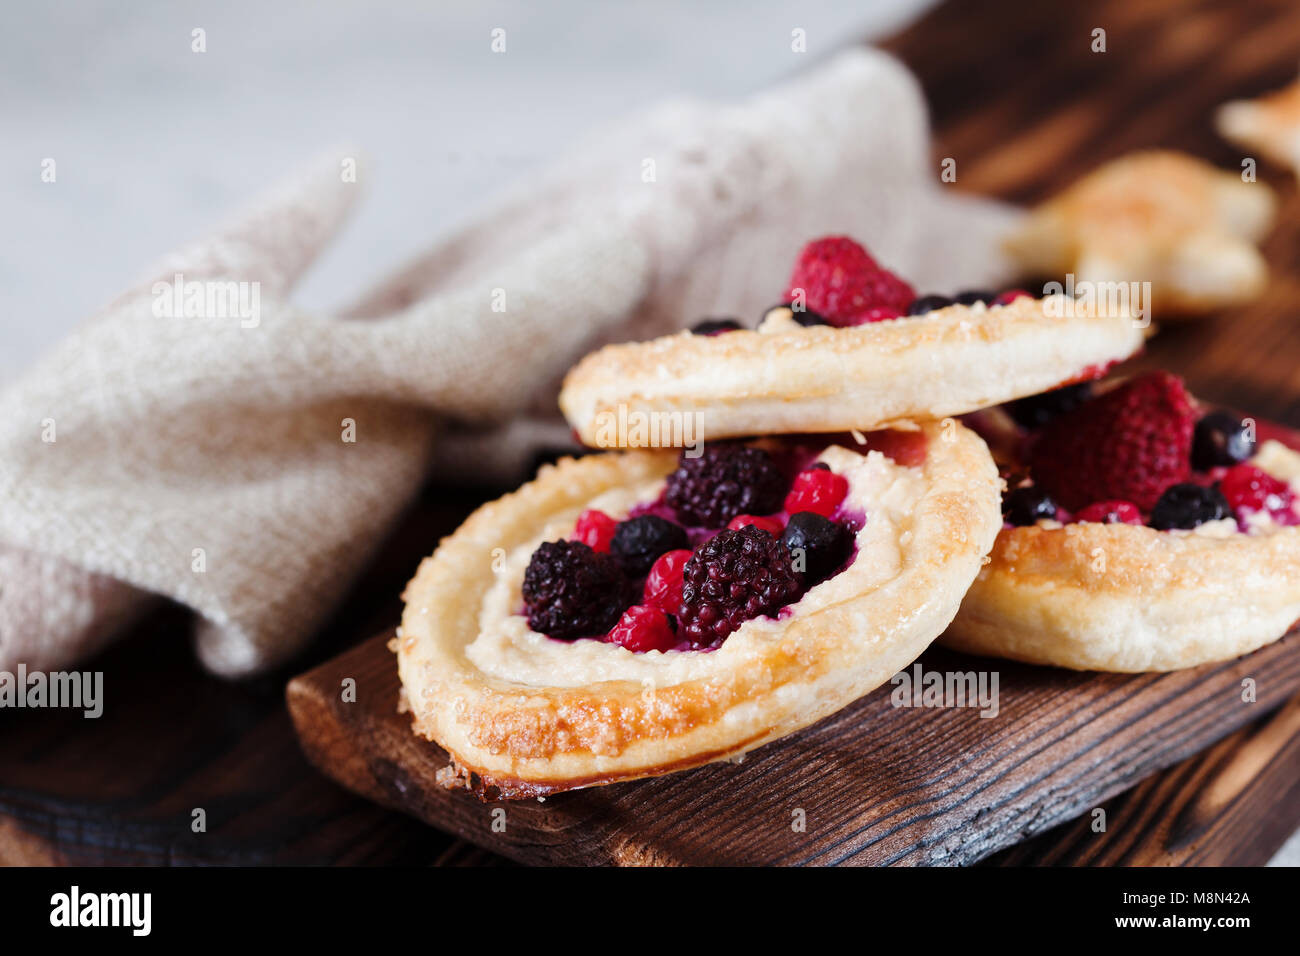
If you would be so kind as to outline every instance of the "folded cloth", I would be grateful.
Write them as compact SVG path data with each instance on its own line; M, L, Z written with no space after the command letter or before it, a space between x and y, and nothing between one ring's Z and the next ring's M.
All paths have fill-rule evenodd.
M293 283L341 224L358 188L340 150L217 234L168 258L5 390L0 402L0 668L59 669L101 647L155 595L170 597L197 611L196 651L212 672L237 677L275 667L308 641L431 470L441 479L516 478L539 444L567 440L554 403L561 374L585 350L608 341L650 337L720 313L753 319L777 299L798 247L817 234L848 233L864 241L881 262L931 292L996 282L1010 274L994 240L1015 213L1002 206L950 193L931 154L923 98L906 69L881 53L860 49L738 107L672 104L595 138L545 174L536 177L337 317L307 314L287 299Z

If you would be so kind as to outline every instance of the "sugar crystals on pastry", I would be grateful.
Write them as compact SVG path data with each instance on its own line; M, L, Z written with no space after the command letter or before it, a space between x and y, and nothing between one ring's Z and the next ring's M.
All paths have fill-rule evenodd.
M1004 528L943 641L961 650L1071 668L1126 672L1163 671L1234 658L1280 638L1300 617L1300 456L1291 433L1196 403L1176 376L1156 371L1095 392L1090 384L1045 394L972 416L971 423L988 437L1009 484L1003 502Z
M886 428L902 422L937 420L1096 375L1141 348L1147 324L1131 310L1056 295L1040 300L1018 289L1002 293L972 291L955 296L917 295L909 285L875 262L863 247L845 237L827 237L806 246L784 292L785 304L768 311L754 330L719 322L647 342L610 345L587 356L567 375L559 398L562 411L582 441L594 447L647 447L647 437L610 427L627 419L688 415L712 438L761 434Z
M947 626L997 532L999 481L989 450L975 434L951 420L908 431L706 444L698 457L692 451L642 450L593 455L544 467L532 483L479 509L423 563L403 594L406 603L395 651L414 731L446 748L454 763L444 782L468 786L487 798L520 798L664 773L734 756L808 726L878 687L917 656Z
M1072 274L1076 284L1149 282L1157 322L1250 301L1261 293L1267 281L1267 266L1256 245L1274 220L1275 197L1264 183L1243 181L1239 173L1223 171L1190 156L1172 151L1147 151L1127 155L1103 165L1037 208L1007 241L1007 248L1027 271L1052 276Z

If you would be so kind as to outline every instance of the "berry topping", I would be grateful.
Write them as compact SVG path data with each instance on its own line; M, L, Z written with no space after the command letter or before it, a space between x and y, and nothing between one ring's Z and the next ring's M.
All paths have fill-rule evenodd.
M763 530L751 526L737 530L723 530L700 547L687 562L684 570L682 602L680 609L681 634L697 647L715 646L749 619L774 612L794 598L800 590L799 575L793 570L790 556L781 542Z
M597 553L584 543L572 541L542 543L533 554L525 573L522 591L530 627L535 631L559 639L570 640L604 633L616 622L632 601L632 590L618 562L611 556Z
M702 320L690 328L691 334L710 336L742 329L742 324L737 320L730 318L712 318Z
M606 636L607 641L621 646L635 653L642 653L653 650L668 651L678 643L671 618L659 608L635 604L627 610Z
M608 552L618 523L605 513L596 509L586 509L578 518L572 538L588 546L597 552Z
M658 608L668 613L675 614L679 611L682 599L683 570L691 555L691 550L680 549L667 552L656 560L647 577L644 587L643 604Z
M813 512L823 517L829 517L846 497L849 487L847 479L825 468L813 468L801 472L794 478L790 492L785 498L784 509L790 514L801 512Z
M1237 416L1222 410L1209 413L1199 420L1195 426L1192 450L1192 466L1198 470L1207 471L1217 466L1231 466L1250 458L1254 452L1253 434Z
M653 515L643 515L619 523L612 539L610 550L621 562L629 576L638 577L648 572L658 557L670 551L687 548L689 544L686 530L672 521Z
M1091 382L1083 382L1011 401L1005 406L1014 421L1022 427L1028 429L1037 429L1058 416L1074 409L1092 397L1093 387Z
M1187 529L1194 528L1203 523L1233 516L1230 507L1222 492L1215 486L1203 486L1192 483L1179 483L1168 488L1159 498L1151 512L1149 526L1158 530Z
M1021 298L1034 298L1031 293L1022 289L1011 289L1003 292L996 296L993 302L994 306L1005 306Z
M793 514L780 540L788 551L795 570L805 572L807 584L813 584L833 574L847 559L852 552L854 537L848 528L817 513L806 511Z
M1087 522L1113 524L1118 523L1139 525L1143 523L1141 514L1138 508L1130 502L1120 501L1105 501L1091 504L1077 512L1074 516L1075 522Z
M798 289L803 291L802 301L810 308L826 317L830 324L843 327L900 315L914 298L914 292L906 282L879 266L861 245L848 237L826 237L807 244L798 256L785 296L792 301L800 298ZM889 315L872 309L892 311Z
M667 480L665 499L684 523L711 528L721 528L739 514L769 514L780 510L787 488L786 479L768 454L760 449L738 444L725 443L706 446L702 454L692 459L682 452L678 468Z
M994 302L997 297L997 293L983 290L968 290L960 293L954 297L956 303L969 306L979 303L988 305Z
M907 308L907 314L912 316L919 315L938 310L954 304L953 299L941 295L931 294L914 299Z
M806 309L797 309L793 308L793 304L788 304L784 307L791 309L791 318L798 324L805 327L824 326L832 325L825 317L816 312Z
M755 516L746 514L737 516L728 523L727 528L731 530L737 530L743 527L752 525L768 532L774 536L780 537L784 526L778 518L771 516Z
M1067 508L1076 509L1097 501L1126 500L1147 511L1153 508L1164 490L1190 476L1190 451L1196 413L1181 380L1166 372L1145 374L1054 419L1038 438L1031 455L1031 466L1036 482Z
M1003 519L1013 526L1031 526L1041 519L1054 519L1057 515L1057 505L1047 492L1036 486L1026 486L1009 490L1002 500Z
M1252 465L1243 463L1230 468L1224 475L1219 485L1220 490L1231 508L1238 513L1267 512L1277 523L1296 524L1298 517L1294 509L1295 495L1288 484Z

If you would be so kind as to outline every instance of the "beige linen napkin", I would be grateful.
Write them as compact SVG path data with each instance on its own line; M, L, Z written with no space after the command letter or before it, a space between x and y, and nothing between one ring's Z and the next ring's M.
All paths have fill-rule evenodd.
M731 314L750 322L778 299L792 259L807 238L829 233L851 233L924 292L1000 282L1009 272L993 241L1013 213L1001 206L956 196L938 182L939 157L931 157L923 99L909 73L882 53L855 50L743 105L670 104L596 137L550 171L533 179L338 317L305 313L288 300L293 282L338 227L370 170L348 177L350 151L338 151L213 237L169 258L0 394L0 669L66 667L111 640L156 594L174 598L197 611L196 652L211 671L231 677L252 674L282 662L310 639L431 469L443 480L514 476L539 442L566 439L554 407L558 380L584 350L606 341L650 337L710 315ZM258 315L221 316L213 301L187 311L171 296L178 275L205 293L235 289Z

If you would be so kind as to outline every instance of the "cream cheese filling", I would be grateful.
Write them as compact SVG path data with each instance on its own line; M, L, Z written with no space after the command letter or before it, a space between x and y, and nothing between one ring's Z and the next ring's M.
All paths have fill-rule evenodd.
M618 645L587 639L571 642L557 641L531 630L521 613L523 576L535 548L543 542L566 538L571 534L581 509L555 516L537 537L505 554L481 604L478 636L465 649L466 658L485 675L529 686L576 687L603 681L633 681L651 689L728 673L781 639L785 621L765 617L747 621L716 650L634 653ZM911 516L926 487L921 469L900 465L876 450L864 455L840 446L829 446L817 458L849 481L845 508L865 514L866 520L856 536L857 554L851 567L814 587L783 614L810 614L880 586L901 572L904 546L910 535ZM637 487L610 491L591 500L585 507L598 508L620 521L639 503L657 500L665 483L661 480Z

